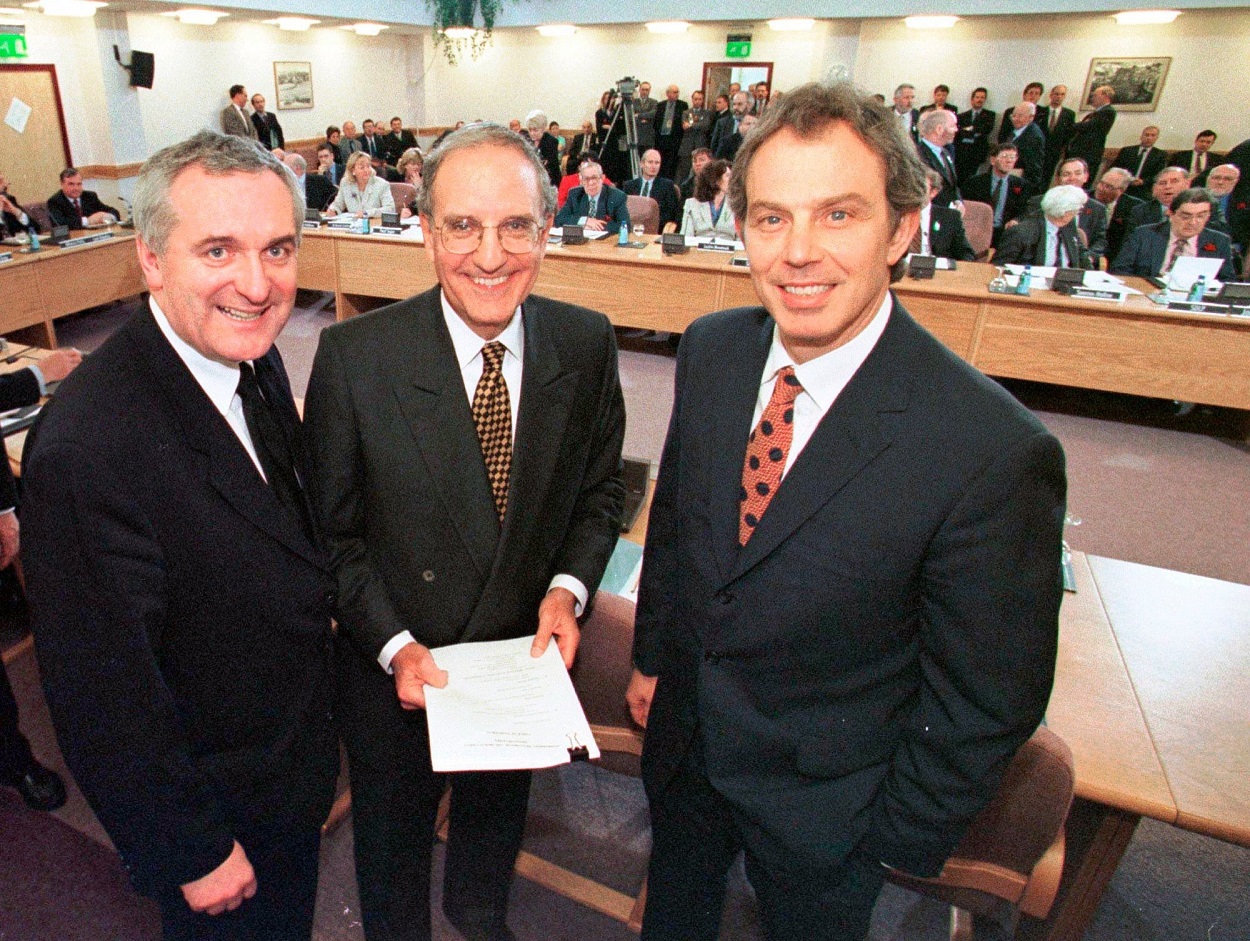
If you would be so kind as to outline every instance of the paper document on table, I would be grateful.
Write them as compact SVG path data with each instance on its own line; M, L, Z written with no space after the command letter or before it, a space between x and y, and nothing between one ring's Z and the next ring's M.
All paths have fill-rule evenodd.
M530 657L533 636L510 640L460 644L431 650L437 665L450 675L445 689L425 686L426 710L433 770L437 772L534 769L550 767L576 760L596 759L601 755L554 640L541 657Z

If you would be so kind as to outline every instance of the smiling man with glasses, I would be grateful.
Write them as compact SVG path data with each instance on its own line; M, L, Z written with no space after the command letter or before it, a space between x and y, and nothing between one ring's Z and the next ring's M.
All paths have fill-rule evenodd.
M614 546L623 496L620 471L624 410L613 330L604 315L530 295L543 257L557 197L539 157L525 140L500 125L476 124L454 132L425 159L419 205L426 250L439 280L435 289L323 331L308 390L307 421L315 468L314 505L336 564L339 588L343 736L351 765L356 862L367 939L430 938L429 888L434 818L447 778L432 771L424 710L426 685L446 686L450 679L434 664L430 647L536 635L532 651L539 655L553 639L569 667L579 644L578 619L596 588ZM526 770L454 775L443 910L467 939L505 939L508 890L525 820L530 774Z

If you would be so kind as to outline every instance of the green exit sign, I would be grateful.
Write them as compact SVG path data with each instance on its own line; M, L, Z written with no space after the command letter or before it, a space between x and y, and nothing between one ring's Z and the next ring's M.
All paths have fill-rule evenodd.
M727 35L726 54L726 58L749 58L751 53L751 42L752 38L751 34Z
M0 25L0 58L27 58L28 54L24 26Z

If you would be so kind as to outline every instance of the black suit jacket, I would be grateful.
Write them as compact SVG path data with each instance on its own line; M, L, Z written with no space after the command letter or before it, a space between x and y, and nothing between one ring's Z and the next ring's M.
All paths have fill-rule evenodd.
M67 378L34 427L24 457L23 557L46 696L66 761L141 892L176 892L179 885L205 875L226 859L236 833L262 820L276 827L283 819L316 828L330 808L339 759L331 717L333 584L328 559L282 505L145 307ZM255 363L258 381L291 435L298 436L298 419L277 349ZM299 437L295 438L297 467L304 465Z
M1142 200L1133 208L1128 216L1126 229L1129 234L1138 227L1145 225L1154 225L1167 220L1168 216L1163 206L1157 199Z
M389 132L383 137L384 147L384 159L392 166L396 165L399 159L408 148L418 147L416 139L412 132L402 128L398 136L393 132Z
M1032 187L1023 178L1013 175L1007 175L1004 184L1008 187L1005 199L1002 221L1004 225L1023 214L1026 210ZM964 199L982 202L994 207L993 190L994 180L992 171L976 174L963 188Z
M950 171L922 138L917 144L917 150L923 163L937 172L943 178L943 186L932 202L938 205L948 206L955 201L961 199L957 171L955 167L954 155L950 147L944 148L945 153L950 162Z
M374 157L385 159L386 147L382 134L375 132L371 142L364 134L359 135L356 139L359 145L357 149L362 150Z
M1106 146L1106 139L1116 119L1116 112L1113 106L1107 105L1089 113L1076 124L1066 149L1066 157L1083 157L1089 167L1091 179L1097 178Z
M39 380L31 369L27 368L10 373L0 374L0 412L32 405L40 400ZM0 452L0 510L7 510L16 506L18 502L17 489L6 453Z
M674 117L671 131L667 136L663 132L663 125L664 117L667 106L667 98L657 104L654 116L656 148L663 153L675 155L679 150L684 132L682 125L683 117L689 106L687 102L680 100L676 101L674 107Z
M743 308L705 316L688 328L678 353L675 402L651 512L637 615L634 658L641 673L659 677L644 744L643 774L649 796L663 795L691 746L701 745L707 777L735 810L748 850L773 867L835 866L853 850L919 875L936 873L972 818L990 798L1011 755L1035 728L1045 709L1052 679L1061 591L1059 557L1065 486L1061 446L1026 409L916 324L896 301L884 334L814 431L745 548L738 545L739 497L744 454L774 323L761 308Z
M1107 234L1108 224L1106 206L1091 196L1077 218L1079 228L1086 236L1086 252L1089 257L1091 267L1098 268L1098 261L1107 254ZM1027 209L1028 213L1040 213L1042 193L1029 198Z
M580 579L592 596L615 544L624 491L619 476L625 416L612 328L604 316L531 295L524 303L525 352L507 514L500 527L463 382L436 289L327 329L322 333L307 394L307 428L314 458L316 503L336 561L340 590L339 625L359 655L389 690L380 708L394 709L394 685L375 662L384 644L406 629L427 646L525 636L536 631L538 607L554 574L565 573Z
M253 111L250 116L251 121L257 132L258 141L268 149L285 148L285 139L283 131L275 115L266 111L263 116L257 112Z
M1021 168L1023 177L1035 192L1043 188L1045 145L1045 137L1035 123L1026 126L1020 136L1013 141L1017 148L1018 154L1017 166Z
M1046 266L1053 265L1053 259L1046 254L1045 219L1039 214L1025 216L1018 220L1016 225L1004 230L993 258L993 264L1019 264ZM1090 268L1090 264L1087 253L1080 241L1075 220L1059 229L1059 236L1068 260L1068 268Z
M996 112L983 108L974 119L972 109L957 114L958 126L955 147L957 170L962 184L974 176L988 155L990 137L994 131Z
M18 216L7 211L0 212L0 234L4 237L11 237L27 231L27 226L22 224ZM10 202L22 212L26 212L18 200L10 194L6 194ZM29 213L25 213L31 226L37 226L35 220Z
M1109 270L1114 274L1137 275L1143 277L1158 277L1167 255L1169 243L1172 237L1170 222L1166 221L1155 224L1139 226L1131 232ZM1198 238L1197 257L1225 259L1217 277L1222 281L1235 280L1235 271L1231 256L1231 245L1227 235L1208 227L1201 232Z
M954 208L932 205L930 209L930 255L957 260L975 261L975 253L967 241L961 214Z
M1074 110L1062 107L1053 130L1049 127L1050 117L1050 107L1039 107L1034 123L1042 131L1045 138L1045 151L1043 165L1043 179L1048 183L1073 133L1076 123ZM1097 168L1092 168L1091 174L1095 172Z
M333 184L324 175L306 173L304 177L306 202L308 208L323 210L331 203L337 192L337 187Z
M1124 194L1116 201L1112 214L1108 217L1106 235L1107 244L1104 256L1109 260L1113 260L1117 255L1127 234L1131 230L1129 220L1133 211L1142 201L1134 197Z
M1166 165L1180 167L1189 173L1195 152L1191 149L1173 153L1167 158ZM1195 177L1194 185L1199 186L1205 185L1205 180L1211 169L1226 161L1219 158L1209 151L1206 155L1206 168Z
M724 142L736 134L734 126L734 117L731 111L726 111L720 118L716 120L712 130L709 147L714 157L718 156Z
M1170 165L1167 154L1160 148L1152 147L1142 167L1141 184L1130 184L1127 192L1137 198L1148 198L1154 180L1158 173ZM1111 167L1126 169L1132 176L1137 177L1138 167L1141 162L1141 145L1133 145L1121 148Z
M676 184L670 179L662 177L656 177L652 183L650 197L656 200L659 206L659 221L661 231L667 222L679 223L681 218L681 202L678 197ZM621 188L626 195L641 195L642 179L637 177L625 182Z
M53 225L67 225L73 230L82 229L82 219L101 211L110 213L120 220L121 215L117 210L101 201L95 192L84 189L80 198L81 208L81 215L75 212L73 205L65 194L59 191L49 198L46 203Z

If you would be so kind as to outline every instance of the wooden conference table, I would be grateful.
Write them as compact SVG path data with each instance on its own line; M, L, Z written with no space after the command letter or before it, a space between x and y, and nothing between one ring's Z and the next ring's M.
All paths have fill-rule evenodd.
M1245 409L1250 409L1250 318L1182 313L1159 308L1143 296L1131 296L1123 303L1071 299L1048 291L1035 291L1031 297L988 294L987 285L996 269L985 264L961 263L955 272L940 271L930 282L904 278L894 289L908 311L960 356L990 375ZM607 239L580 246L550 246L536 285L536 293L603 311L616 325L679 332L700 315L723 308L758 303L746 270L730 266L729 255L693 250L684 255L664 257L655 242L641 250L620 248ZM335 292L337 317L344 319L435 285L434 269L420 244L411 237L353 235L307 230L300 254L300 287ZM1145 280L1133 278L1127 282L1140 290L1154 290Z
M13 259L0 265L0 296L5 300L0 306L0 334L25 339L37 345L52 348L56 346L54 319L138 294L146 289L138 263L132 230L113 228L113 237L108 240L72 248L44 247L37 253L21 254L17 247L0 246L0 252L12 252Z

